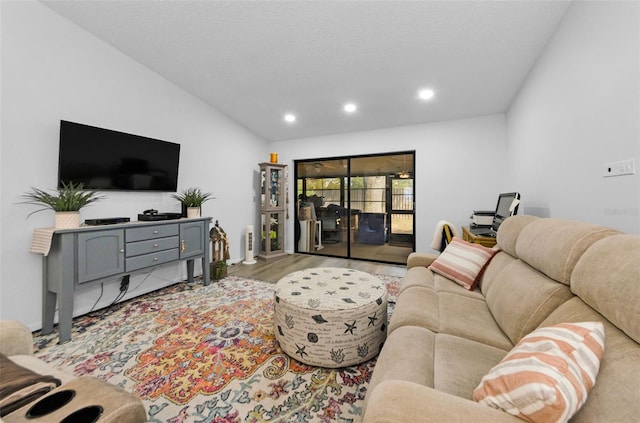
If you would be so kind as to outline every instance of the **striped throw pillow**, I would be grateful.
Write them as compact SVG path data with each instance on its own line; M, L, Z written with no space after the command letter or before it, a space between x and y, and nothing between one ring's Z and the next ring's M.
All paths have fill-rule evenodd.
M586 401L588 393L595 383L604 349L604 328L601 322L583 322L562 324L538 329L523 338L491 372L483 377L479 386L473 391L473 399L478 402L507 412L530 422L566 422L575 414Z
M454 236L451 242L445 249L429 267L433 271L454 281L468 290L474 289L482 272L490 260L499 250L490 248L477 244L472 244Z

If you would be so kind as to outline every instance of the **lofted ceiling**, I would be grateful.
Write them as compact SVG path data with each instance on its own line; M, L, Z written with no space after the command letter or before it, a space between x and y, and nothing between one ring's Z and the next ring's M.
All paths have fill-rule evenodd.
M457 119L505 112L567 9L570 1L528 0L490 1L220 1L42 0L47 6L267 140L276 141ZM417 91L424 88L434 89L435 96L426 102L417 98ZM349 115L341 109L346 102L354 102L358 109ZM288 123L282 119L286 113L296 114L296 122Z

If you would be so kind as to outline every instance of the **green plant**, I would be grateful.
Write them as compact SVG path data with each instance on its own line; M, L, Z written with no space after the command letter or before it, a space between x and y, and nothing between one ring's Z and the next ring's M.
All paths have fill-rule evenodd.
M200 188L189 188L184 190L179 194L173 194L172 197L178 200L182 203L187 207L201 207L203 203L209 200L214 198L211 193L203 193Z
M223 278L227 276L227 270L228 266L226 260L220 260L216 261L210 264L211 278L214 280L218 280Z
M104 198L104 196L99 194L94 191L84 191L82 183L76 184L71 182L67 184L62 181L62 187L58 188L56 193L52 194L40 189L32 187L30 191L20 196L26 201L20 202L23 204L31 204L45 207L31 212L28 216L38 212L50 209L59 212L78 211L84 207L94 202Z

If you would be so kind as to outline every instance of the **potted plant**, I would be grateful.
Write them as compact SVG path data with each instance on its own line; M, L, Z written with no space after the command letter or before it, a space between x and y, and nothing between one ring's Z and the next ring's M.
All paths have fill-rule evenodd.
M211 275L210 276L212 280L219 280L224 278L227 276L227 272L228 266L226 260L218 260L210 263L210 271Z
M206 192L202 192L200 188L187 188L179 194L173 194L172 197L180 201L187 209L187 217L191 218L194 217L199 217L201 213L201 207L203 203L209 200L214 198L211 193Z
M94 191L85 191L82 183L75 184L71 182L67 184L62 182L56 193L49 193L43 190L32 187L30 191L20 196L24 199L23 204L32 204L44 207L30 213L27 217L33 214L41 211L50 209L55 212L55 229L75 228L80 226L80 216L79 211L84 207L94 202L104 198L104 196L100 195Z

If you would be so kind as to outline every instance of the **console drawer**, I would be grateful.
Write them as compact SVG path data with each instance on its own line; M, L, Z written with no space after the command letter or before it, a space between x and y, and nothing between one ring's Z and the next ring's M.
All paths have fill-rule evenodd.
M179 248L179 239L177 236L162 238L133 242L126 243L126 257L132 257L175 248Z
M156 225L127 229L125 234L126 242L132 242L167 237L174 236L178 236L179 232L179 224L168 224L166 225Z
M179 256L179 248L171 249L170 250L160 251L156 253L142 255L126 259L125 267L127 272L131 272L140 269L157 265L163 263L178 260Z

